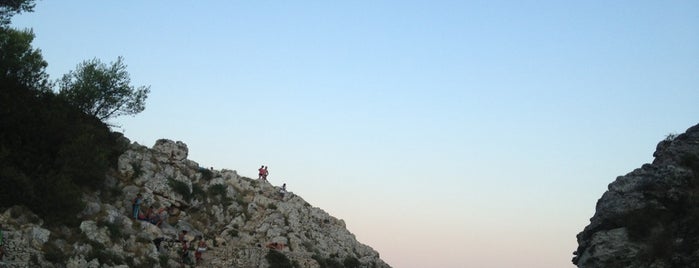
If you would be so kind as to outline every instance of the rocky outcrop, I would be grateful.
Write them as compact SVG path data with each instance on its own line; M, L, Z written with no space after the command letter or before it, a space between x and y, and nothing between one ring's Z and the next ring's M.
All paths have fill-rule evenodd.
M358 242L353 234L347 230L344 221L333 217L321 209L312 206L300 197L264 181L241 177L233 170L217 170L200 167L196 162L187 159L188 151L185 143L161 139L151 149L133 142L120 157L116 169L106 175L104 190L84 194L85 209L77 217L80 221L79 228L53 227L46 229L44 223L35 215L21 207L14 207L0 214L0 222L5 235L5 265L9 267L177 267L182 260L182 244L177 236L186 229L185 240L190 242L190 248L195 248L200 240L207 244L202 267L279 267L284 264L300 267L389 267L372 248ZM132 203L137 194L143 195L142 212L151 209L159 216L160 222L134 219L132 215ZM187 259L193 259L193 251L187 253Z
M654 154L655 159L652 164L646 164L624 176L619 176L597 202L596 211L589 224L577 237L578 247L574 254L573 263L580 267L699 267L699 125L694 125L683 134L670 136L659 143Z

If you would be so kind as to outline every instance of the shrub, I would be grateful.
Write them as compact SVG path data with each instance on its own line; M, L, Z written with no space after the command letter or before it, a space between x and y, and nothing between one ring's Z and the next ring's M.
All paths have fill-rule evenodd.
M344 267L342 263L341 263L335 259L331 258L324 258L316 254L311 257L315 260L316 260L321 268L342 268Z
M142 165L141 163L136 163L132 164L132 165L134 172L135 173L131 176L134 178L137 178L141 176L143 174L143 170Z
M664 140L665 141L670 141L670 142L674 140L678 137L678 134L676 133L671 133L667 134Z
M116 265L124 264L125 260L119 255L112 251L108 250L102 245L98 243L93 241L88 241L92 247L92 249L86 258L86 259L91 260L96 258L101 264Z
M192 196L192 192L187 184L183 182L176 180L172 178L168 178L168 184L172 189L175 192L183 196L183 199L188 202L191 201Z
M232 229L228 231L228 235L232 237L238 237L239 235L239 234L238 230Z
M227 195L227 189L226 185L220 184L212 184L207 190L209 196L215 196L226 197Z
M274 204L271 203L267 205L268 210L269 209L273 209L271 210L277 209L277 206Z
M99 227L106 227L109 233L109 235L112 241L125 237L119 225L115 223L111 223L106 221L100 221L97 223Z
M360 267L360 263L358 259L354 257L348 256L343 261L343 263L344 267L349 268L356 268Z
M213 178L213 173L211 170L201 167L198 170L198 172L202 174L202 179L209 181L210 180Z
M168 267L169 258L168 255L164 254L160 254L159 257L159 263L161 267Z
M76 226L79 222L77 218L64 216L78 214L84 207L81 201L82 189L97 190L101 186L108 168L115 165L122 150L105 124L96 118L85 114L80 110L66 104L50 92L38 93L29 88L0 81L0 103L3 111L0 115L0 176L3 180L3 185L0 189L0 207L9 207L15 205L24 205L40 216L50 225L61 225Z
M47 261L54 263L66 263L68 256L64 253L62 249L57 246L53 243L49 242L44 244L42 250L44 252L44 256Z
M206 198L206 193L203 189L199 184L192 184L192 197L198 197L202 199Z
M289 259L282 253L275 250L270 249L266 255L265 258L269 264L271 268L293 268L293 267Z

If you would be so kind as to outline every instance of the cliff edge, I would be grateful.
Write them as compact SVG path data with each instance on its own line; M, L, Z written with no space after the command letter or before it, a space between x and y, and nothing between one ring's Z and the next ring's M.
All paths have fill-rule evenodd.
M670 135L658 144L654 155L654 161L618 178L608 186L608 189L598 201L595 214L582 232L577 235L578 247L574 254L573 263L580 267L699 267L699 125L695 125L681 135Z

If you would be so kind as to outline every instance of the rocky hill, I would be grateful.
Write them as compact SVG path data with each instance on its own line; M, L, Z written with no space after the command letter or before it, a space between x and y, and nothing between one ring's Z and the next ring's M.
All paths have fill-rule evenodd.
M695 125L682 134L669 136L658 144L652 164L646 164L626 175L619 177L609 185L607 190L597 203L596 211L589 224L577 237L579 246L574 253L573 263L580 267L699 267L699 125Z
M151 149L121 138L121 142L129 148L119 157L118 166L107 174L101 191L83 193L84 209L79 215L65 215L80 219L79 228L51 227L25 207L15 206L0 214L0 222L4 237L5 256L0 267L180 267L182 260L189 265L194 258L194 249L202 240L206 245L200 267L389 267L372 248L358 242L346 228L344 221L333 217L321 209L311 205L298 196L262 180L241 177L233 170L217 170L204 168L188 158L188 150L185 143L159 139ZM152 208L162 221L156 225L158 217L152 217L154 223L133 218L132 202L139 193L143 196L142 212ZM189 248L184 257L180 237L183 230L188 232L183 236Z

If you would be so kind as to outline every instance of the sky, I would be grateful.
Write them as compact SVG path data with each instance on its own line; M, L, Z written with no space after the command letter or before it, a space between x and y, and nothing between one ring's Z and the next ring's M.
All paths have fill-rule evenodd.
M681 133L699 121L699 1L221 1L70 1L38 1L34 12L15 16L13 27L34 29L34 46L42 50L52 79L57 79L83 61L96 58L108 63L123 55L134 86L151 85L145 112L112 120L130 140L150 147L161 137L188 144L190 159L206 167L236 170L241 176L254 177L261 164L269 166L271 184L281 185L343 221L359 241L374 248L392 267L571 268L572 252L577 248L576 235L588 224L599 198L614 179L652 161L656 144L671 133Z

